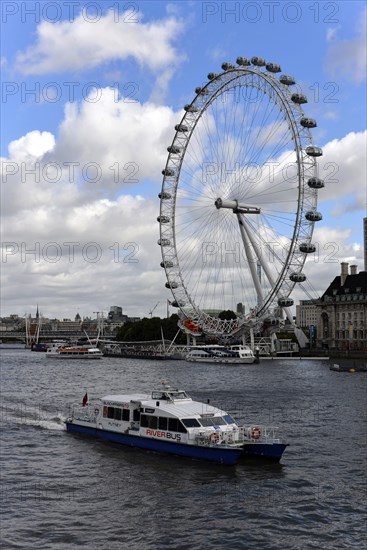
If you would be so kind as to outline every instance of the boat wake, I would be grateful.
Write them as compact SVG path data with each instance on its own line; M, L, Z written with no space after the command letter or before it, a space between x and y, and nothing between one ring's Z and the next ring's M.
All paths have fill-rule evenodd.
M48 430L65 430L65 418L61 412L53 412L47 411L39 407L33 407L22 405L18 405L17 407L3 406L1 413L1 420L3 424L29 425Z

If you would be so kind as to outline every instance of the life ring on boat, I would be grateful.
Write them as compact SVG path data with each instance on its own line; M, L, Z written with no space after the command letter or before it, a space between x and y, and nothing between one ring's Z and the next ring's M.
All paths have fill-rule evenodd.
M96 407L94 410L94 413L96 417L99 413L99 408Z
M210 444L215 445L216 445L220 444L221 441L221 437L219 433L217 432L213 432L215 433L210 434L209 438Z
M251 435L252 439L259 440L261 436L261 432L260 428L256 427L253 427L251 431Z

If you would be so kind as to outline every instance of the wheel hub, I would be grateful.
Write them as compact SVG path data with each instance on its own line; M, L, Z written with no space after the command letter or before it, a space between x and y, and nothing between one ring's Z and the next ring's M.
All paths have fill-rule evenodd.
M234 213L259 214L261 213L261 209L255 206L251 205L247 205L239 204L238 200L230 201L225 201L218 197L214 203L217 209L223 208L232 209Z

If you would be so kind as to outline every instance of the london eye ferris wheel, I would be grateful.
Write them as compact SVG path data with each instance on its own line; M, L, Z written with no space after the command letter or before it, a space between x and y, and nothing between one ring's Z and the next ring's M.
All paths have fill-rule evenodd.
M239 57L236 64L222 63L222 73L208 73L208 82L195 89L195 98L185 106L183 118L175 127L174 139L169 147L160 196L160 213L158 219L160 226L161 265L166 275L166 286L173 294L172 304L180 308L182 321L186 329L218 336L238 333L269 315L276 315L281 308L291 317L289 308L293 305L291 293L295 285L306 280L303 268L307 255L316 250L311 240L314 224L323 218L317 210L317 192L325 183L318 177L316 159L323 151L312 143L311 129L316 127L316 121L304 115L302 106L308 100L296 87L294 77L282 74L279 78L280 66L258 57L250 59ZM225 310L239 311L235 319L218 319L218 313Z

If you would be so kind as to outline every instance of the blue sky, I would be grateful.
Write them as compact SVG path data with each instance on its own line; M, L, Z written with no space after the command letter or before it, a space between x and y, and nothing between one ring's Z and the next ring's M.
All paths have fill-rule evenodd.
M313 134L315 143L324 149L322 169L330 182L320 196L319 207L324 217L316 232L322 254L317 262L310 260L310 284L320 294L339 271L339 262L346 260L363 268L362 219L366 214L366 106L366 3L357 1L339 2L108 2L3 2L1 7L2 121L1 153L6 172L2 182L3 242L9 243L2 261L4 283L2 302L3 315L14 312L22 314L40 304L45 315L75 316L76 310L85 315L97 310L108 310L110 305L122 305L127 314L145 315L158 300L157 314L164 315L166 298L171 296L164 288L164 274L159 267L158 231L156 219L159 210L158 195L167 147L174 136L173 126L181 119L183 105L193 100L195 87L207 81L208 72L220 72L221 62L257 55L281 65L283 73L293 75L309 100L304 111L319 123ZM104 252L98 262L89 261L82 246L96 241ZM113 262L117 242L122 256L135 246L137 263ZM41 171L46 162L64 167L60 178ZM47 243L58 243L59 261L53 262ZM39 182L27 172L36 162L42 173ZM78 168L91 164L86 183ZM93 181L94 162L101 167L101 177ZM70 163L78 163L75 178L70 179ZM75 242L72 260L64 242ZM113 163L119 164L119 182L114 181ZM332 249L336 262L326 260Z

